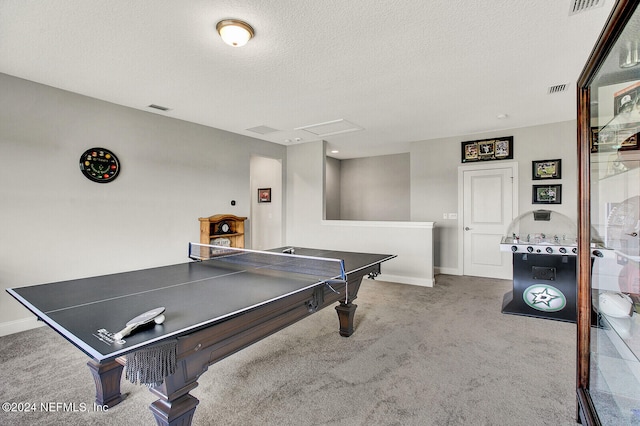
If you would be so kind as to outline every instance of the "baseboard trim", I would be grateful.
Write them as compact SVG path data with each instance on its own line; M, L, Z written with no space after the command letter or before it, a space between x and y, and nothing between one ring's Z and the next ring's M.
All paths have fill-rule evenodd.
M384 273L380 275L377 279L381 281L393 282L397 283L413 285L427 287L433 287L435 283L435 279L429 279L406 276L392 275Z
M461 271L457 268L436 267L435 266L434 270L436 274L453 275L461 276L462 275Z
M44 325L44 323L40 321L39 322L35 316L33 317L17 320L0 323L0 337L40 327Z

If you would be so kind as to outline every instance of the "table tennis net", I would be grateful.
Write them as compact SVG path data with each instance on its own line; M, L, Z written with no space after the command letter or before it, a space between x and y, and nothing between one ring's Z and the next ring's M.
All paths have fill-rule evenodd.
M276 271L291 274L302 275L312 277L316 280L325 282L338 281L346 281L344 261L340 259L326 258L307 256L275 251L261 251L195 243L189 243L189 257L194 260L214 263L218 266L222 265L232 269L244 269L256 271Z

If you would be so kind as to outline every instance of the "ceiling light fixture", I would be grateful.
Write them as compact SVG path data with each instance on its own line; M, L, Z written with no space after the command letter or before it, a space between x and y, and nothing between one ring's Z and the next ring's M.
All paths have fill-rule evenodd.
M240 47L245 45L254 35L254 30L248 23L234 19L226 19L217 23L216 28L223 41L227 44L234 47Z

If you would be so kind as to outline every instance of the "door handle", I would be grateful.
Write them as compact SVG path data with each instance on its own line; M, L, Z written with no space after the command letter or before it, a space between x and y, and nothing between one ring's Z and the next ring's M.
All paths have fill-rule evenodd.
M472 228L467 227L463 228L467 231L468 231Z

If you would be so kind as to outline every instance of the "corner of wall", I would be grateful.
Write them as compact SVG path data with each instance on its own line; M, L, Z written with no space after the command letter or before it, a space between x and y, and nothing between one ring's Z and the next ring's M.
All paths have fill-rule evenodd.
M0 323L0 337L40 327L44 325L44 322L38 321L36 317L33 316L28 318Z

